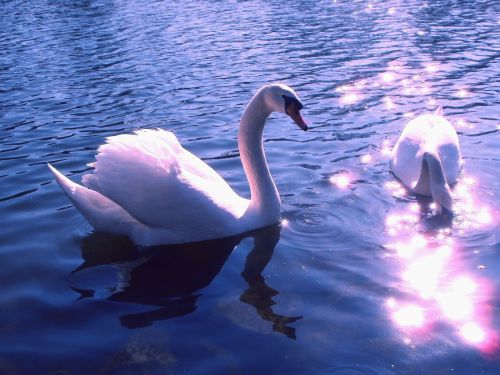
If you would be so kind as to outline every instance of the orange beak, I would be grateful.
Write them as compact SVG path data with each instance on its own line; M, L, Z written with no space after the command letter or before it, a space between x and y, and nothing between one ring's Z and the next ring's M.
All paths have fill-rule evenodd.
M291 117L294 122L303 130L306 131L308 130L308 126L304 119L302 117L300 113L299 103L293 102L286 108L286 110L287 114Z

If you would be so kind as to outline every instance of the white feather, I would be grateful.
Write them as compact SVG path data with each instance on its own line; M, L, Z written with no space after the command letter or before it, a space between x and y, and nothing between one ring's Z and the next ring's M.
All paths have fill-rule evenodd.
M448 185L452 185L457 181L461 168L462 164L457 135L455 130L451 124L442 116L433 114L425 114L414 119L407 124L393 150L393 157L391 161L391 167L394 174L409 188L413 191L422 171L423 156L424 152L436 153L439 157L441 161L444 174ZM414 191L422 194L427 194L421 191Z
M76 184L49 165L59 184L85 218L99 231L131 236L138 245L172 244L199 241L230 236L275 223L280 219L279 195L270 175L262 147L262 132L267 116L274 110L285 112L284 95L296 97L292 89L282 85L270 85L259 90L247 107L241 119L239 141L240 153L252 194L252 200L241 198L231 188L210 166L182 147L173 133L159 129L155 130L140 130L132 134L120 135L107 138L106 143L99 147L95 162L90 164L94 169L93 173L83 175L83 186Z

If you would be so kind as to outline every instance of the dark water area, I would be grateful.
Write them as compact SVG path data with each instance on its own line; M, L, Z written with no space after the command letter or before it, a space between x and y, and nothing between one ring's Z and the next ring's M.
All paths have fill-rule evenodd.
M500 5L497 0L375 1L37 1L0 1L0 352L0 374L368 374L500 374L500 231L499 227L500 169ZM303 133L283 115L272 115L264 132L267 159L282 199L283 223L233 238L180 246L139 249L126 239L95 232L65 197L45 165L50 162L76 182L89 170L97 148L107 137L144 128L162 128L174 132L182 144L217 170L239 194L249 197L249 190L237 151L237 128L244 106L260 86L275 81L287 83L300 94L311 130ZM435 110L439 104L458 133L464 162L463 173L454 189L456 214L448 223L433 219L429 201L408 194L389 171L390 152L405 124L415 116Z

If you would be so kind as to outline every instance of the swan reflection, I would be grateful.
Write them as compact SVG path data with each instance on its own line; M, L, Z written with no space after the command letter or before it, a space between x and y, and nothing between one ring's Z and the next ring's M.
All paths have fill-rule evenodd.
M290 338L295 338L295 328L288 326L302 317L289 317L275 313L272 307L275 303L271 298L280 293L267 285L262 273L271 259L276 245L279 240L281 227L275 225L241 235L227 238L180 245L156 247L139 250L128 239L99 233L94 233L84 239L82 245L83 264L73 271L72 276L73 283L86 285L88 287L72 287L80 294L80 298L96 297L114 301L150 306L155 308L143 312L128 314L120 316L120 323L127 328L137 328L151 325L156 321L164 320L188 314L196 310L198 299L201 295L200 290L208 286L219 273L235 247L246 237L253 237L254 243L253 248L247 256L242 276L248 287L240 296L240 301L254 307L261 318L272 323L273 330L283 334ZM89 288L93 276L100 273L103 267L114 270L116 276L104 289L102 279L97 282L99 286L95 288Z

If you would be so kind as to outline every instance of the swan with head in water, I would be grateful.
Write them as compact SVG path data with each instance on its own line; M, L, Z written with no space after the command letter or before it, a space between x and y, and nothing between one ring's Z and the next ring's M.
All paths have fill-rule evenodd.
M145 246L193 242L232 236L279 222L281 214L279 194L271 176L264 153L262 139L263 130L267 117L274 111L287 114L303 130L309 129L300 114L302 105L296 93L286 85L273 84L262 87L255 95L247 106L241 119L238 135L238 145L242 164L250 186L251 200L240 197L235 193L222 177L203 161L182 147L173 133L162 130L140 130L132 134L119 135L107 138L107 143L99 147L93 173L84 175L82 180L83 186L73 182L50 165L51 170L60 186L84 217L96 230L131 237L136 244Z
M462 164L457 134L454 128L443 116L443 111L440 106L433 114L425 114L414 119L407 124L394 148L391 164L391 168L396 177L413 192L421 195L432 196L438 212L441 213L445 210L452 211L453 202L450 187L456 183Z

